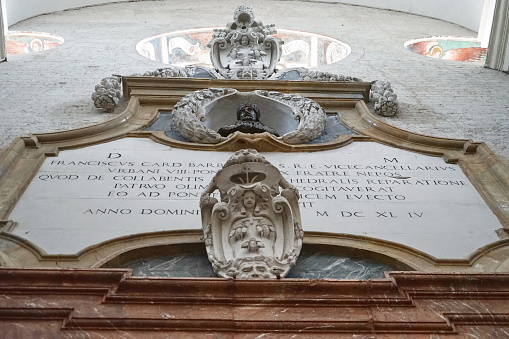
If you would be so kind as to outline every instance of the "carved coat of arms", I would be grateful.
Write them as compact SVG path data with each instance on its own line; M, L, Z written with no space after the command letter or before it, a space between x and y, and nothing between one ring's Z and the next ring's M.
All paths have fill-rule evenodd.
M226 278L279 278L285 276L294 265L302 245L303 232L301 226L297 190L286 181L278 170L256 151L243 149L237 152L228 160L203 193L200 201L205 242L208 256L217 275ZM212 196L217 189L221 202Z
M265 79L272 75L281 56L281 46L283 42L272 34L277 33L273 25L264 25L259 21L255 21L253 10L250 6L241 5L235 10L234 17L234 22L228 23L224 29L214 29L213 39L208 43L211 50L211 62L219 73L226 79Z

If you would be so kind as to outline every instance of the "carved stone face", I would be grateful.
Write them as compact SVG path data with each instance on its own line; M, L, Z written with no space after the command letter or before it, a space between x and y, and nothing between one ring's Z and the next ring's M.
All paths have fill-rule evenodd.
M244 206L248 209L251 209L255 207L256 203L256 195L255 193L251 191L248 191L244 193L243 198L243 202Z
M251 106L248 105L248 106L243 107L241 111L240 112L240 120L243 121L258 121L257 116L255 109Z
M241 39L241 45L244 46L248 46L249 42L249 40L248 36L244 35L243 35Z
M239 270L239 274L238 278L270 278L271 274L269 268L266 263L260 261L258 262L254 262L244 263L240 265Z

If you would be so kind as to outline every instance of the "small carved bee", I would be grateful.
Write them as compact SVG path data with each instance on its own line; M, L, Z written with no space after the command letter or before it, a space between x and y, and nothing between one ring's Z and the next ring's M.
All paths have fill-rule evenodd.
M236 242L237 241L241 240L245 237L248 228L245 226L239 226L238 228L232 229L229 235L230 238L234 238Z
M258 233L261 237L268 238L274 233L275 233L275 229L272 225L266 224L261 223L256 226L256 229Z
M246 242L241 245L242 248L246 248L250 253L257 253L260 248L264 248L265 247L263 243L259 241L258 242L255 238L251 238L250 240Z

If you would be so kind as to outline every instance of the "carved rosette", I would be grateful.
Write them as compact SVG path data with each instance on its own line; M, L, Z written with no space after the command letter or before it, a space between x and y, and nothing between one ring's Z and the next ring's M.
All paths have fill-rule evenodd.
M297 190L282 177L280 171L254 150L243 149L235 153L215 176L201 196L200 203L205 244L208 256L217 275L226 278L277 278L284 277L294 265L302 247L303 231L301 227ZM219 193L221 202L211 195Z
M298 125L296 129L276 138L288 144L300 144L309 142L319 136L325 128L326 114L319 104L312 100L302 96L294 94L284 94L279 92L271 91L258 90L251 92L241 93L234 89L228 88L210 88L203 90L196 91L187 95L176 104L172 113L172 128L188 140L197 143L215 144L227 140L229 137L223 137L215 131L204 126L202 122L210 118L207 114L207 106L213 102L220 100L226 96L241 95L248 101L256 102L260 97L269 99L286 105L293 116L293 119L298 120ZM230 107L225 107L225 109L230 109L235 116L235 110ZM273 112L265 112L270 115Z

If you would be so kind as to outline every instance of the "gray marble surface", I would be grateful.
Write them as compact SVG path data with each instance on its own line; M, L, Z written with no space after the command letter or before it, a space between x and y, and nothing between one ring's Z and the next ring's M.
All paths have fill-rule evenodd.
M178 255L165 256L143 259L128 263L123 267L132 269L133 271L132 276L149 277L216 277L212 269L212 267L204 251L203 253L185 253Z
M332 141L339 137L341 135L355 135L358 134L349 129L339 121L337 115L328 115L326 120L326 124L323 132L320 136L309 142L309 144L314 144L327 142Z
M166 136L175 140L185 142L190 142L172 129L172 121L170 112L161 112L158 118L149 126L144 130L151 131L165 131Z
M299 257L296 265L289 273L286 277L291 278L318 279L355 279L364 280L384 278L384 271L394 271L395 269L389 266L367 259L343 256L320 252L303 252Z
M383 278L385 271L392 271L396 270L395 268L367 259L344 256L330 253L303 250L298 260L296 266L288 273L287 278L315 279L352 279L365 280ZM133 276L146 277L216 277L205 253L185 253L176 255L156 257L138 260L125 264L122 268L131 268L133 271Z

